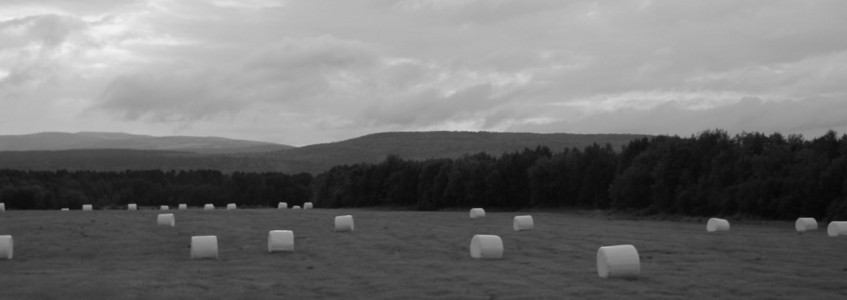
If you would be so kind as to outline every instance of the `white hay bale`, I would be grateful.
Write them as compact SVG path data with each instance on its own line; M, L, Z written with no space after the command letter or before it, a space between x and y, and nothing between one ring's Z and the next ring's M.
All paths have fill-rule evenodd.
M5 207L5 203L0 203L0 211L4 211L6 210Z
M513 220L513 229L516 231L524 231L531 230L534 228L534 224L532 216L528 215L524 215L522 216L515 216Z
M354 231L354 220L352 215L345 215L341 216L336 216L335 219L335 232L345 232L349 231L350 232Z
M192 236L191 241L191 250L190 259L198 259L207 258L218 259L218 248L217 237L213 235L209 236Z
M127 210L137 210L137 204L133 203L127 205Z
M160 208L160 210L169 210L169 206L167 205L161 205Z
M215 208L213 204L205 204L204 206L204 210L214 210Z
M187 209L187 205L183 203L182 203L178 205L178 210L185 210Z
M834 221L829 223L827 230L827 234L831 237L835 237L843 235L847 235L847 221Z
M503 246L502 239L496 235L475 235L472 239L470 246L470 256L475 259L498 259L502 258L503 252Z
M710 218L707 223L706 230L707 228L707 232L725 231L729 231L730 229L730 224L727 220L723 219L715 218Z
M815 219L813 218L798 218L795 223L795 228L797 232L802 232L800 233L807 231L816 230L818 229L818 225Z
M161 225L174 227L175 225L175 218L173 214L159 214L157 217L157 225Z
M60 211L69 211L69 208L61 208Z
M631 278L637 277L640 273L640 261L638 253L635 247L631 245L616 245L614 246L608 246L600 247L597 252L597 268L599 277L604 278L614 277Z
M288 208L288 204L285 202L279 202L278 205L278 209L286 209Z
M92 211L93 209L92 205L88 204L84 204L82 207L82 210L85 211Z
M474 219L476 218L480 218L485 216L485 212L484 209L480 208L472 208L470 211L470 218Z
M301 207L300 206L296 206L296 205L291 208L297 210L301 209Z
M228 205L227 203L226 209L229 210L233 210L237 209L237 207L235 203L229 203Z
M13 257L13 239L11 235L3 235L1 236L0 237L0 257L4 257L7 259L12 259Z
M268 235L268 251L269 253L281 251L294 252L294 236L293 231L287 230L271 230Z
M312 209L313 207L313 206L312 202L305 202L303 206L303 209Z

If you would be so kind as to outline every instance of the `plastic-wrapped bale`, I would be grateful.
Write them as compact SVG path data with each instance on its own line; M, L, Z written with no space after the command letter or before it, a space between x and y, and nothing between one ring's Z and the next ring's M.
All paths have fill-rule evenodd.
M205 204L204 206L204 210L214 210L215 208L213 204Z
M183 203L178 205L178 210L185 210L187 209L187 205Z
M161 225L174 227L175 225L175 218L173 214L159 214L157 217L157 225Z
M294 252L294 236L293 231L289 230L273 230L269 232L268 239L268 253L277 252Z
M640 273L640 261L638 253L635 247L631 245L616 245L614 246L608 246L600 247L597 252L597 268L599 277L604 278L616 277L627 278L636 278Z
M169 206L167 205L161 205L160 208L160 210L169 210Z
M834 222L830 222L828 226L827 231L828 236L833 237L841 236L843 235L847 235L847 222L843 221L832 221Z
M723 219L715 218L710 218L707 223L707 224L706 228L707 232L728 231L730 230L730 224L727 220Z
M0 203L0 211L4 211L6 210L5 207L5 203Z
M515 216L513 220L513 229L516 231L526 231L531 230L534 228L534 224L532 216L528 215L524 215L522 216Z
M297 210L301 209L301 207L296 205L291 208Z
M474 219L476 218L480 218L485 216L485 212L484 209L480 208L472 208L470 211L470 218Z
M305 202L303 206L303 209L312 209L313 207L313 206L312 202Z
M227 203L226 209L229 210L235 210L237 207L235 203L229 203L228 205Z
M496 235L475 235L472 239L470 246L470 256L475 259L498 259L502 258L503 252L503 246L502 239Z
M13 257L13 239L11 235L3 235L1 236L0 237L0 258L12 259Z
M190 255L191 259L201 259L205 258L218 259L218 247L217 236L212 235L210 236L192 236L191 241L191 253Z
M71 209L67 208L61 208L60 211L68 211Z
M354 231L354 220L352 215L345 215L341 216L336 216L335 219L335 232L350 232Z
M85 211L92 211L93 209L92 205L88 204L84 204L82 207L82 210Z
M817 221L813 218L798 218L795 223L795 227L796 231L801 233L807 231L817 230L818 226Z
M137 204L133 203L127 205L127 210L137 210Z

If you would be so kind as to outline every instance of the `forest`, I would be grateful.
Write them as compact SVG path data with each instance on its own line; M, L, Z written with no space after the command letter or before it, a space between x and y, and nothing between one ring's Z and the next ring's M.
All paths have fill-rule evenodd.
M495 156L484 153L470 154L452 159L407 160L392 154L380 162L337 166L315 176L308 174L223 172L212 170L178 171L153 170L112 172L0 170L0 200L9 209L53 209L90 203L102 208L124 207L127 202L150 206L183 203L191 205L236 203L240 206L265 207L284 201L295 204L311 201L318 207L388 207L422 210L482 207L498 210L565 208L592 209L633 212L640 215L719 216L765 219L793 219L801 216L832 220L847 218L847 135L839 136L833 130L809 141L798 135L743 133L731 136L722 130L709 130L689 137L658 136L635 139L619 149L597 144L582 148L551 149L541 146Z

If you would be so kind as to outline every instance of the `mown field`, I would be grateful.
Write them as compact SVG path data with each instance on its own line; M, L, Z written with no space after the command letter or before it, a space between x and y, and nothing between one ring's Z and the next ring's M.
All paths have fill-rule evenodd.
M605 216L557 212L527 212L535 217L535 231L515 232L511 228L513 213L492 213L481 219L469 219L467 212L424 212L314 209L303 211L257 209L205 211L198 209L176 212L176 228L155 226L157 211L0 211L0 235L14 235L14 260L0 260L0 299L310 299L319 298L352 299L599 299L622 298L649 299L843 299L847 297L847 238L827 238L825 230L799 235L789 222L732 223L732 231L717 234L705 232L705 222L682 222L610 219ZM601 245L634 244L641 257L642 276L634 280L598 278L595 253ZM469 258L469 244L473 234L495 234L501 236L505 247L503 260L476 260ZM192 235L218 235L221 260L189 260L189 242ZM294 230L296 252L267 254L267 232L276 229ZM352 233L333 233L333 217L344 214L354 214L357 230Z

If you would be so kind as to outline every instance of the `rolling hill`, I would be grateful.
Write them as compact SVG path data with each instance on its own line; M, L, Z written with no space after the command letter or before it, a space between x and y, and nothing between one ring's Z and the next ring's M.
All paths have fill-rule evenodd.
M156 138L162 145L155 147L145 144L147 148L124 149L112 147L105 149L91 149L93 145L129 145L135 138L131 134L122 140L120 135L107 134L114 139L104 141L91 133L83 136L95 141L87 145L80 144L52 142L53 147L73 145L72 150L34 151L0 151L0 168L31 170L107 170L111 171L131 169L210 169L232 172L238 171L253 172L320 173L336 165L362 163L376 163L393 154L405 159L453 158L468 154L483 152L495 155L543 145L554 151L560 151L568 147L582 148L593 143L610 144L617 148L642 135L614 134L545 134L523 133L467 132L441 132L396 132L378 133L342 141L273 151L216 152L201 148L202 143L181 142L168 144L169 137ZM217 142L219 138L197 138ZM231 147L211 150L239 148Z
M211 154L216 153L245 153L264 152L289 149L294 147L286 145L262 142L213 137L171 136L160 137L122 133L102 132L80 132L76 133L54 132L44 132L35 134L19 135L0 135L0 151L45 151L91 149L119 149L180 151Z

